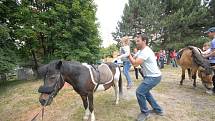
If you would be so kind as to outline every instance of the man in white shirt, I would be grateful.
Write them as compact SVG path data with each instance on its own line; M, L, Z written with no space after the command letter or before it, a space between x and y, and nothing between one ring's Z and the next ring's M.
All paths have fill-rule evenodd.
M148 38L140 34L137 37L136 43L137 47L139 50L136 57L134 58L130 55L129 54L129 59L131 63L135 66L137 66L141 65L143 72L144 76L144 80L139 86L136 91L136 94L138 102L140 107L141 113L138 115L137 120L140 121L144 121L149 115L149 113L154 113L159 115L163 115L163 111L161 107L157 104L156 100L155 100L150 92L150 90L158 84L161 80L161 71L160 71L158 66L157 65L156 58L154 52L147 46L148 42ZM153 109L154 110L149 110L147 106L146 100L147 100Z

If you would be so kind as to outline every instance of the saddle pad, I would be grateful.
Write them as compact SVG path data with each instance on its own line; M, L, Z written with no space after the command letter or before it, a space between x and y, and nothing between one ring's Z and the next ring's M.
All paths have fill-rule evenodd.
M101 84L106 84L112 81L113 80L113 76L112 72L107 64L102 64L98 66L98 68L100 75L100 81L97 79L95 80L97 84L99 82Z

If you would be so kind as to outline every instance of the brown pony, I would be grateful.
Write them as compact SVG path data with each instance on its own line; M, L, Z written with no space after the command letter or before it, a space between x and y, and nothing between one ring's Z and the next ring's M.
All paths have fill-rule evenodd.
M212 87L213 89L212 80L213 74L213 70L208 61L209 60L204 59L199 48L193 46L189 46L182 49L178 52L177 59L176 59L178 64L179 64L182 70L181 81L180 80L180 85L183 85L183 82L185 78L185 70L188 70L188 73L190 80L192 75L193 82L193 86L196 87L196 74L198 70L198 75L201 80L203 85L209 90L211 91Z

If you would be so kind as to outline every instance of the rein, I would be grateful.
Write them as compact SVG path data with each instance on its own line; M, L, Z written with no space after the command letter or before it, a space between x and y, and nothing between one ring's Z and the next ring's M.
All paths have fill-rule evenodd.
M53 92L49 95L48 100L47 99L45 103L43 107L42 105L42 107L38 113L30 120L32 121L36 121L36 119L42 111L42 121L43 121L44 113L44 111L45 107L50 100L50 99L54 97L55 93L54 94L55 90L54 89L54 92ZM60 76L58 78L55 84L54 88L56 88L58 85L58 83L60 79L59 78L60 78L64 81L63 77L62 76L60 72ZM47 77L43 78L46 79L46 78Z

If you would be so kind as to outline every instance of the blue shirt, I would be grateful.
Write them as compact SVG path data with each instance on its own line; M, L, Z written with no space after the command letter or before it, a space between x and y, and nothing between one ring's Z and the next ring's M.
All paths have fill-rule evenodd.
M215 37L211 42L211 49L210 47L211 51L214 49L215 49ZM215 63L215 56L211 57L209 57L209 62L211 63Z

